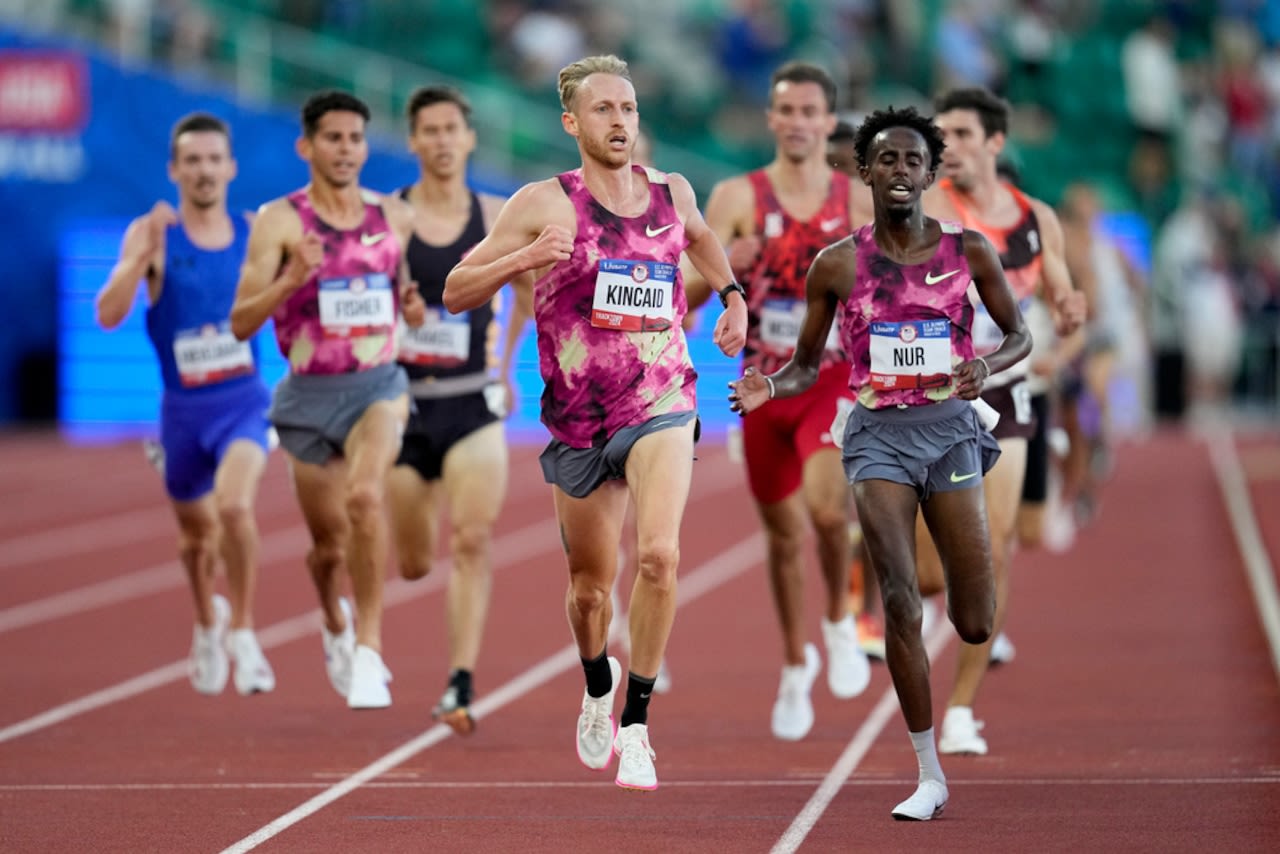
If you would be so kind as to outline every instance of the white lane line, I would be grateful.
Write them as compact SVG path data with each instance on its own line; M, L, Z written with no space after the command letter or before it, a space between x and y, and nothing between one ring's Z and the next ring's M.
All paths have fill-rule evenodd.
M1270 647L1274 669L1280 677L1280 596L1277 591L1275 570L1260 532L1245 476L1231 434L1225 430L1211 436L1208 440L1210 456L1244 566L1263 629Z
M870 714L811 797L772 849L772 854L791 854L797 850L835 797L843 787L890 720L896 715L900 705L892 685L882 696ZM955 635L948 620L942 618L927 640L926 649L931 660L935 660Z
M0 744L52 726L72 718L122 701L186 677L187 661L180 660L84 696L0 729ZM553 521L544 519L494 541L493 556L495 572L506 564L560 550L557 530ZM407 582L400 578L388 579L384 592L384 607L388 608L420 597L443 587L451 571L451 561L445 560L426 578L416 582ZM259 644L266 650L319 632L321 618L317 609L276 623L258 632Z
M186 660L181 660L164 666L63 704L31 717L0 729L0 744L58 724L69 719L130 698L186 677ZM492 547L493 570L498 573L507 563L560 551L561 546L557 526L553 518L546 518L495 540ZM445 558L426 579L409 583L400 578L389 579L384 590L384 607L388 608L419 597L443 587L451 571L452 561ZM320 631L319 611L310 611L275 624L258 632L258 639L264 649L270 649ZM736 466L726 465L714 469L704 477L691 496L690 503L706 499L724 490L741 485L741 474ZM273 536L282 540L287 536L302 536L299 527ZM175 585L185 584L185 579L175 570ZM690 579L682 579L680 589L683 596Z
M0 634L175 588L187 586L187 579L179 560L170 560L152 567L8 608L0 611ZM263 537L259 543L259 566L301 555L309 541L305 526L296 525Z
M35 532L0 541L0 570L42 563L52 559L92 553L102 549L132 544L141 540L156 539L156 528L167 530L174 527L173 512L168 506L153 506L145 509L116 514L88 521L51 528L42 528Z
M438 724L225 849L222 854L242 854L251 850L446 738L453 733L446 725ZM758 534L719 554L680 580L677 608L683 607L759 563L763 552L763 534ZM493 713L581 663L575 646L571 643L483 698L472 707L477 718Z
M118 783L16 784L0 785L0 793L42 792L183 791L315 790L327 788L330 784L323 782L246 782L235 783ZM953 788L1024 786L1050 787L1067 786L1107 787L1280 785L1280 777L1252 776L1248 777L1195 777L1171 779L1124 778L1111 779L1095 778L1027 779L1015 778L966 780L947 784ZM545 781L510 781L376 780L367 782L364 788L391 790L511 790L534 789L544 790L614 788L611 779L590 781L549 780ZM813 779L782 778L776 779L663 780L661 788L707 789L792 788L813 786ZM844 787L874 788L883 787L900 788L915 784L915 779L861 778L844 781Z

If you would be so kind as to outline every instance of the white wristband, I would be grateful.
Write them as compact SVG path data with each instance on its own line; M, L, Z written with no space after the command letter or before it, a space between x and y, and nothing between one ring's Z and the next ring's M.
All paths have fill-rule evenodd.
M768 386L769 391L768 395L769 399L774 399L776 392L774 382L770 375L764 375L764 378Z

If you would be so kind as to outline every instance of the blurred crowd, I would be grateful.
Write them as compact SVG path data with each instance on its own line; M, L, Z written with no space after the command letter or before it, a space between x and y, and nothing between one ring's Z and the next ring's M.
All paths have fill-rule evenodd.
M1093 188L1099 215L1135 211L1149 235L1118 247L1141 282L1132 290L1138 327L1155 376L1143 404L1166 416L1215 411L1228 402L1276 414L1280 409L1277 351L1280 323L1280 0L513 0L361 3L356 0L243 0L227 5L401 54L402 58L430 66L440 24L450 38L472 40L466 48L489 80L545 97L560 67L588 53L616 52L630 61L648 126L660 145L684 146L744 168L762 161L773 144L759 116L770 72L785 59L804 58L829 67L841 85L841 112L850 120L884 104L928 106L930 94L945 87L980 84L1002 94L1015 106L1014 149L1028 189L1049 201L1069 204L1067 184L1082 181ZM3 8L48 16L68 7L89 10L103 21L114 48L126 56L151 55L185 66L215 52L219 4L205 0L0 0ZM389 46L375 18L411 34L424 15L432 18L420 35Z

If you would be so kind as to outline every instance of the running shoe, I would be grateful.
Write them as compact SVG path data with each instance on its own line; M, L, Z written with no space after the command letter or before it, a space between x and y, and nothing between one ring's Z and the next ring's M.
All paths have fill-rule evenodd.
M934 780L920 781L916 790L911 797L897 805L892 812L893 818L897 820L928 821L942 814L949 795L945 782Z
M984 722L974 720L972 707L952 706L946 711L938 744L939 753L951 755L987 755L988 745L979 733L984 728Z
M814 644L805 644L805 663L801 665L788 665L783 667L777 698L773 707L771 725L773 735L778 739L792 741L802 739L810 730L814 722L814 713L810 695L811 689L821 667L821 659Z
M214 624L207 628L198 624L193 628L193 638L188 661L188 675L193 688L201 694L216 695L223 690L230 674L230 666L225 646L225 638L230 618L230 605L223 596L215 594L212 598Z
M274 673L264 655L252 629L245 628L229 631L226 640L227 653L234 664L234 682L237 692L242 696L273 691L276 684Z
M577 754L583 765L593 770L601 770L607 767L611 759L616 731L613 714L614 698L621 679L621 666L616 658L608 657L612 682L609 690L603 697L593 698L584 690L581 709L577 724L576 744Z
M392 675L383 662L379 652L367 646L357 645L353 656L350 674L350 690L347 697L348 707L354 709L374 709L390 707L392 701L388 685L392 680Z
M846 614L843 619L835 623L822 619L822 632L827 652L827 672L828 684L832 694L839 699L853 698L863 693L869 684L871 675L870 665L867 657L860 647L856 622L851 614Z
M619 787L645 791L652 791L658 789L658 784L654 762L656 755L649 742L646 724L633 724L619 729L614 744L614 752L620 757L615 782Z
M322 625L322 639L327 673L334 690L345 699L350 693L352 674L352 661L356 646L355 642L354 621L350 602L345 598L341 598L338 603L345 620L345 628L339 634L332 634Z
M459 703L458 691L455 685L449 685L432 712L432 718L447 725L457 734L463 736L472 734L475 729L475 722L470 713L468 705Z

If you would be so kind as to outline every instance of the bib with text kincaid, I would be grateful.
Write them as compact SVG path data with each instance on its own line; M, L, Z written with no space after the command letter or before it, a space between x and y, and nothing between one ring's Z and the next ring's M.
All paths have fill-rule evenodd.
M418 327L411 327L401 319L399 326L399 361L410 364L439 367L455 367L464 363L469 359L471 351L471 324L470 311L454 315L440 307L427 307L424 323Z
M591 319L592 326L622 331L637 332L663 331L671 328L674 317L674 285L677 267L665 262L600 259L594 291Z
M783 354L788 359L793 352L801 330L806 311L806 303L800 299L771 298L764 300L759 309L760 322L759 329L760 341L764 348L770 352ZM839 323L833 323L824 346L826 350L836 350L840 349L839 332Z
M893 322L877 321L870 323L870 381L874 390L939 388L951 383L951 323L944 319Z
M318 283L320 318L326 337L344 337L385 332L393 328L396 316L395 301L389 276L384 273L370 273L366 275L325 279Z
M173 349L176 364L183 387L192 388L218 383L235 377L252 373L254 369L253 355L249 342L237 340L231 332L229 320L218 324L207 324L199 328L180 330L174 334Z

